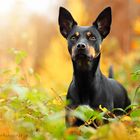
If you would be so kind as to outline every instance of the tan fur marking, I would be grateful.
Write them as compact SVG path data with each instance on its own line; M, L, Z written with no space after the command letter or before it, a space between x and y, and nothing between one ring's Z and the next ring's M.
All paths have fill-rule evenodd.
M77 32L74 34L78 37L79 36L79 32Z
M93 59L96 55L96 53L94 48L93 47L89 47L89 55L92 56L93 56Z
M72 116L69 116L68 119L68 121L71 126L75 124L74 123L77 121L76 117Z
M87 35L88 37L91 36L91 32L87 32Z
M100 52L102 48L102 45L100 45Z
M75 55L75 52L76 46L73 46L72 49L72 57L76 56Z

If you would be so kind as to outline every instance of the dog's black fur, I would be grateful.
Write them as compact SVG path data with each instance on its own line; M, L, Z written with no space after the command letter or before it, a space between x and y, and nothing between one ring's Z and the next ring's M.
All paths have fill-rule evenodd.
M76 21L73 18L69 11L62 7L60 7L59 14L59 25L61 34L67 39L68 43L68 49L72 60L74 73L73 71L73 78L71 83L67 94L67 98L70 102L71 103L67 106L72 109L73 109L80 105L87 105L94 109L98 109L100 104L101 105L111 111L114 108L120 108L125 109L129 104L130 106L130 101L127 95L127 93L123 86L112 78L112 75L108 78L103 75L100 70L99 63L100 65L100 60L101 44L103 40L109 33L112 20L111 8L109 7L105 8L99 15L95 21L93 22L92 26L78 26ZM67 113L66 119L68 126L71 125L80 125L83 123L77 119L74 123L69 122L68 114Z

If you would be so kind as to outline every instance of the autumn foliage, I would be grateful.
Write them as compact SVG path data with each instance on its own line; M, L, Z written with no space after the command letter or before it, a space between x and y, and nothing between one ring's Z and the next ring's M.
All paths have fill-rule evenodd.
M105 39L102 45L101 68L106 77L108 74L108 68L113 64L115 79L122 83L126 88L133 104L128 107L132 109L130 113L126 113L126 110L122 110L125 114L121 116L108 117L109 124L102 124L96 129L83 125L79 127L66 128L65 123L65 106L67 103L65 96L70 82L72 78L72 66L69 54L67 48L67 42L59 33L57 20L59 3L49 12L56 18L53 22L47 17L34 13L25 13L23 5L18 3L10 14L9 16L0 16L0 18L4 21L0 23L0 67L0 140L62 140L60 139L73 140L77 139L88 140L139 140L140 134L140 82L140 16L139 14L140 4L139 0L129 1L122 1L120 0L111 2L107 0L103 1L91 0L92 1L82 0L73 1L69 0L65 1L61 0L60 4L67 8L72 12L74 17L80 25L88 25L92 23L100 11L106 6L111 5L113 12L113 21L110 35ZM102 112L97 112L86 106L81 106L75 110L74 115L82 119L87 124L97 119L103 121L105 113L110 113L107 109L100 106Z

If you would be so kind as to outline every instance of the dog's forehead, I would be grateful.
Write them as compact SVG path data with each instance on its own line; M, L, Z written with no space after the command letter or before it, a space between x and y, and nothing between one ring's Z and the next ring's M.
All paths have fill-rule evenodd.
M83 34L87 32L92 32L92 33L97 35L98 37L99 34L96 28L97 27L91 26L74 26L74 27L71 32L70 34L73 34L77 32L81 34Z
M86 32L90 30L90 31L94 29L91 29L94 27L92 26L76 26L75 30L79 31L80 32Z

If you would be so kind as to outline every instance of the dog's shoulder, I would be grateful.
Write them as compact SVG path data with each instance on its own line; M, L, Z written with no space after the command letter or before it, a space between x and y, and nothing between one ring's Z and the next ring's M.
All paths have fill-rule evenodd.
M79 98L77 94L76 95L77 89L75 85L74 80L72 80L69 86L67 94L67 99L71 99L76 101L77 99L77 102Z

